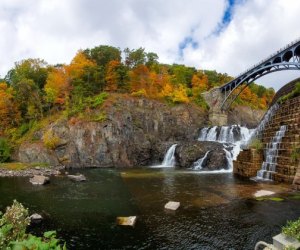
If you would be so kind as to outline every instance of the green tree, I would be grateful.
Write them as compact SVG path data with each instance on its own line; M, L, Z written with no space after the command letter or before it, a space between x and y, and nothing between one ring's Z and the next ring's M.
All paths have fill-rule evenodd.
M144 48L140 48L135 50L131 50L128 48L127 47L124 51L125 55L125 65L129 67L130 68L134 68L140 65L144 65L146 63L146 59L147 53L146 53Z
M98 66L102 66L106 67L107 64L111 61L121 61L121 50L118 48L111 46L105 45L101 45L90 49L88 49L84 50L84 52L89 59L94 60L97 64Z
M7 82L13 86L14 86L24 79L28 79L33 81L39 88L39 89L43 89L44 85L45 85L48 74L48 71L47 64L44 60L38 59L26 59L15 63L15 67L7 73L6 78L5 78Z

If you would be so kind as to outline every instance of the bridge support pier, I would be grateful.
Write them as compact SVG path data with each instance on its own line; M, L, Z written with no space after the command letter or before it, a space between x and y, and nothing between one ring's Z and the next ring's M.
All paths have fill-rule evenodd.
M211 90L202 94L203 96L210 108L209 113L209 120L212 126L220 126L227 125L228 119L227 112L222 111L221 109L221 105L224 99L224 95L219 88L215 88Z
M214 111L209 112L209 120L212 126L223 126L228 124L228 117L227 113L220 111L219 112L212 110Z

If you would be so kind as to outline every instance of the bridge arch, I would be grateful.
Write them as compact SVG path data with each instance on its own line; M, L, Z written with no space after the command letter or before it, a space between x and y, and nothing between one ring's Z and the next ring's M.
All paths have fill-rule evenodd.
M258 64L255 65L247 70L231 81L220 87L219 88L222 93L223 93L224 97L223 101L220 106L222 111L226 111L234 101L247 86L259 78L263 76L274 72L286 70L300 70L300 39L299 39L289 44Z

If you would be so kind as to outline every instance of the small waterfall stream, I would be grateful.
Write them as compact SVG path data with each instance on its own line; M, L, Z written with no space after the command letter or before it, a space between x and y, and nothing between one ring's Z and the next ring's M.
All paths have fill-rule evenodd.
M202 164L204 163L206 159L208 154L210 151L207 151L204 156L205 157L203 157L199 159L195 162L194 163L192 168L195 170L199 170L203 168Z
M175 152L177 144L173 144L167 151L164 157L163 161L160 165L156 165L150 167L152 168L171 168L175 167L176 161L175 156Z
M175 155L174 157L175 151L177 144L173 144L167 151L164 157L163 161L161 165L163 167L174 167L176 162L175 161Z
M272 180L273 178L273 173L276 172L276 168L278 152L282 139L282 138L285 134L287 127L288 126L284 125L280 127L280 128L272 139L270 143L267 144L267 147L265 151L265 156L266 162L265 160L262 164L261 171L260 169L257 173L257 179L268 180Z

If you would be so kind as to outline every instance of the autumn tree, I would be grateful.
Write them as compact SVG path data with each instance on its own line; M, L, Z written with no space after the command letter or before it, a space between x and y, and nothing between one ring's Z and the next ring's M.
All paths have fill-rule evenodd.
M129 72L130 80L131 92L135 92L140 90L142 89L146 90L148 88L149 80L149 69L144 65L138 65L138 66Z
M71 88L68 74L66 71L65 67L59 67L57 68L53 67L48 76L44 90L45 90L46 96L46 101L51 104L56 104L61 105L65 104L70 92Z
M16 84L14 85L15 99L17 102L20 108L21 114L23 119L26 121L33 119L37 120L43 117L43 99L41 91L34 81L30 79L23 79Z
M119 61L113 60L108 63L105 78L105 86L104 90L109 91L126 90L128 87L128 71L126 67Z
M6 83L2 82L0 84L0 136L5 130L5 129L18 125L19 122L21 117L18 108L16 101L14 99L13 94L13 90L10 86L9 88Z

